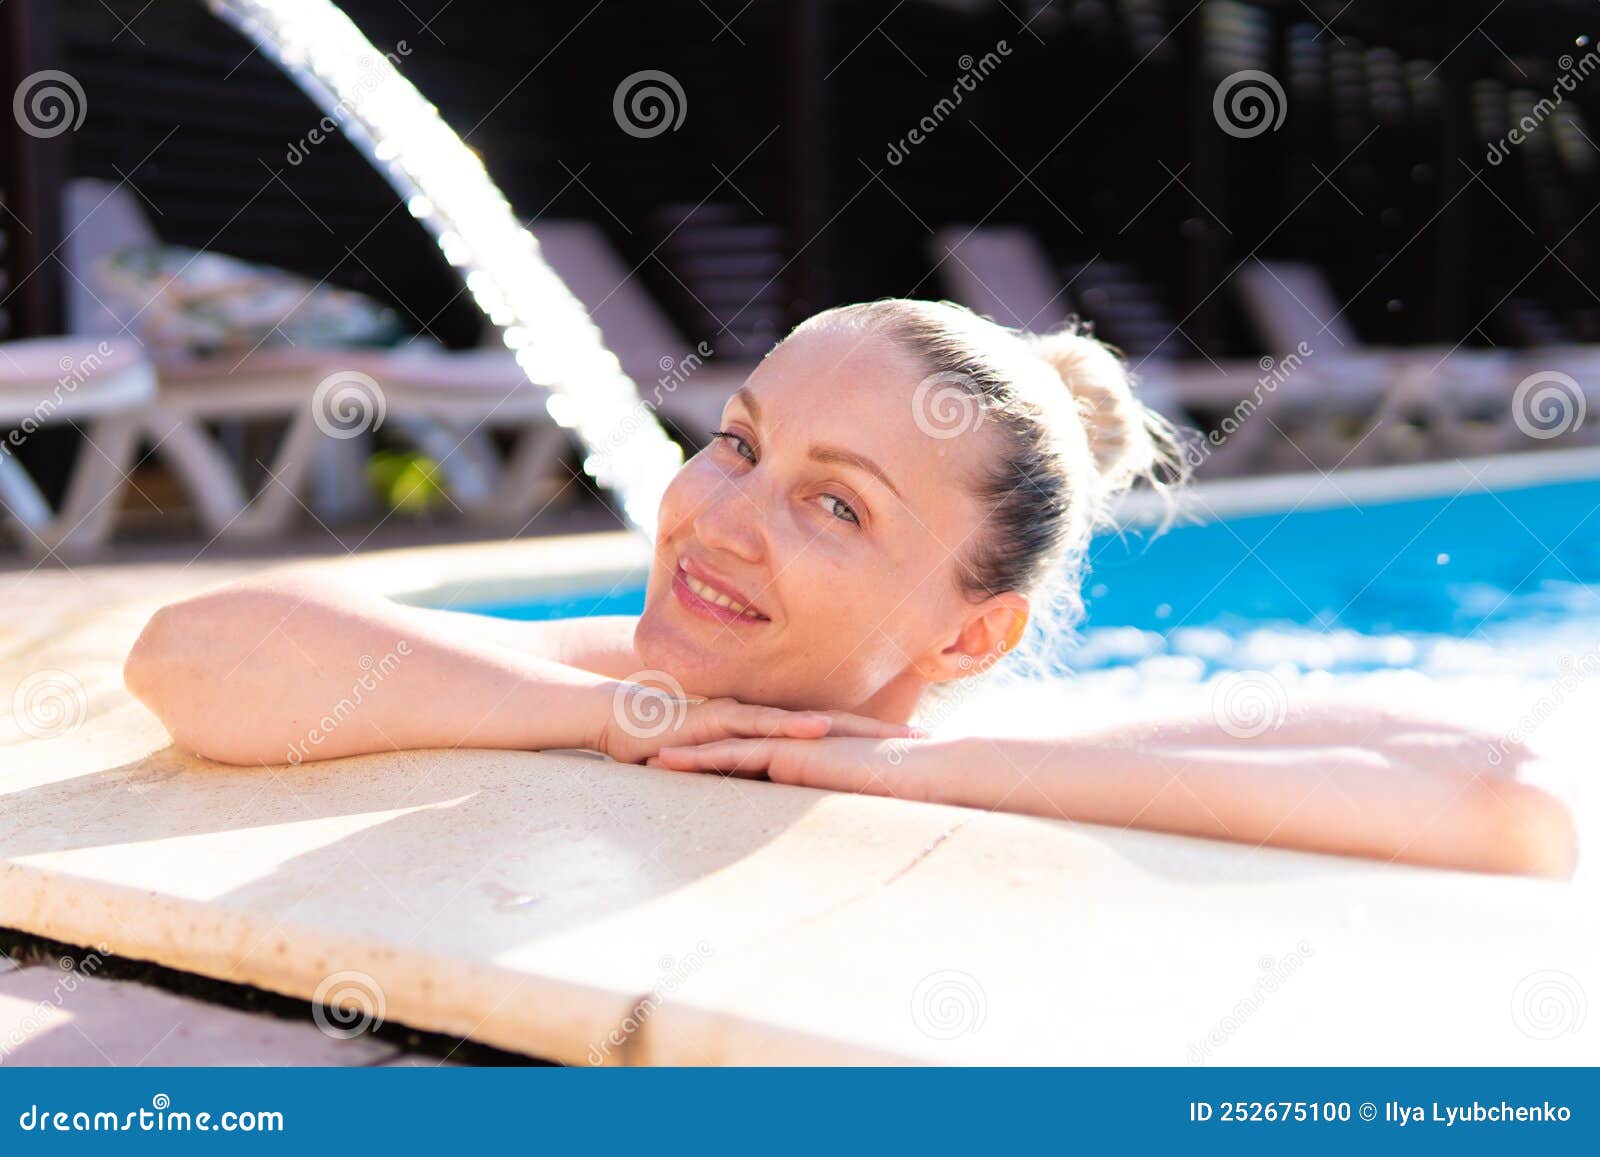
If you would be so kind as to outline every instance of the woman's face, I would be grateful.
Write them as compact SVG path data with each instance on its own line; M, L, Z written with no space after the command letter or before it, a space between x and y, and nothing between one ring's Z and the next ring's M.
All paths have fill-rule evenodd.
M635 633L635 649L646 666L671 673L689 693L789 707L870 710L898 689L956 675L971 666L952 649L973 642L966 627L978 606L959 588L957 562L973 550L982 518L969 488L992 445L987 428L937 438L918 425L914 410L925 371L887 340L836 326L808 329L785 340L764 360L725 408L721 435L680 469L663 499L646 607Z

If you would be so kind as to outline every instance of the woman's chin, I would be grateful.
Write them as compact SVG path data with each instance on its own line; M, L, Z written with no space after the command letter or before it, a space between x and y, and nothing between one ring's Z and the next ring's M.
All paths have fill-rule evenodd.
M693 637L679 626L663 621L662 617L647 610L635 628L634 651L645 668L666 673L678 682L688 694L710 698L728 695L727 686L737 686L738 672L728 670L729 655Z

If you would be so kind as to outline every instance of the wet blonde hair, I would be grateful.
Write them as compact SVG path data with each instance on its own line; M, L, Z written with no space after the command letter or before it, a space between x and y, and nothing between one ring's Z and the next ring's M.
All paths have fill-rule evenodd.
M1171 424L1136 398L1133 380L1121 356L1075 322L1054 333L1036 335L1009 329L952 302L887 299L827 310L805 321L796 331L833 325L885 337L916 360L926 375L913 400L919 425L940 437L951 437L951 413L973 433L986 426L998 431L1001 450L972 484L987 517L956 560L961 587L974 600L1013 590L1029 595L1035 632L1057 637L1081 620L1084 561L1094 533L1112 522L1114 498L1139 483L1165 489L1186 476L1180 440Z

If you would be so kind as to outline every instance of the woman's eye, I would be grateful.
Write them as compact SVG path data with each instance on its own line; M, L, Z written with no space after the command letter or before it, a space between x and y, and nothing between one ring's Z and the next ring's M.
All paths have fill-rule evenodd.
M822 501L827 509L837 517L844 521L858 525L860 524L859 517L851 506L835 496L831 495L822 495Z
M717 430L712 432L713 438L722 441L731 446L742 457L753 463L757 461L754 452L747 441L735 433L728 431Z

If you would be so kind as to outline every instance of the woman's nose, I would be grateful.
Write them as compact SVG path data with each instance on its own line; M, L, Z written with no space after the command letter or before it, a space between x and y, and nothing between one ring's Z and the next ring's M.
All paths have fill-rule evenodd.
M697 537L708 550L724 551L748 562L759 562L765 553L765 509L757 495L748 493L743 485L745 478L726 478L713 488L693 520L693 528Z

